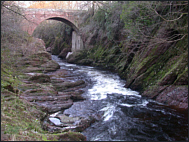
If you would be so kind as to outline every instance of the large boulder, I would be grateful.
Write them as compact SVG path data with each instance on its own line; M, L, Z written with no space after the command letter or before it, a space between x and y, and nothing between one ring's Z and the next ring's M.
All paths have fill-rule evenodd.
M45 51L40 51L42 52L38 52L34 54L31 55L34 57L47 58L48 60L52 60L51 54Z
M79 61L82 62L82 61L79 60L81 60L86 58L87 56L87 50L80 50L82 51L72 52L68 52L67 56L66 57L67 62L70 63L79 63ZM83 62L86 61L87 63L90 62L91 64L91 61L90 61L83 60Z
M66 60L68 63L72 63L76 62L77 58L76 60L76 54L72 52L68 52L67 57L66 55Z
M49 52L43 51L39 51L41 52L37 52L29 56L23 58L19 61L18 66L28 66L21 71L26 72L45 72L43 73L54 71L60 68L60 66L56 61L52 60L51 54L47 53Z
M84 130L88 127L97 120L92 116L84 117L73 116L69 116L64 114L58 114L54 116L49 116L48 116L42 124L43 129L48 130L50 132L66 132L71 130L72 131L76 132L80 132ZM52 114L54 115L56 113Z
M21 47L22 51L22 55L24 56L28 56L32 54L34 54L40 51L46 51L45 46L45 44L43 40L38 38L30 37L29 37L27 45L25 44L24 43Z

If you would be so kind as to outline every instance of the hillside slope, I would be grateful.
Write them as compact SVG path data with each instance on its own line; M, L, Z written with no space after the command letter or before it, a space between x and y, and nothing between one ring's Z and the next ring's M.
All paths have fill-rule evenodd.
M114 3L114 5L108 8L103 7L97 11L93 17L87 15L88 19L84 17L84 22L81 26L82 37L86 50L72 55L67 61L71 63L75 63L102 67L118 72L121 77L127 81L125 86L140 92L142 96L146 96L160 102L173 107L178 108L188 109L188 28L188 15L184 14L178 19L178 15L172 14L178 12L183 13L188 12L187 3L177 2L172 3L172 8L167 7L168 2L155 2L159 4L156 8L161 15L158 15L147 6L154 6L154 2L143 2L139 3L133 2L123 2L121 3ZM165 14L167 19L174 19L171 21L162 19Z

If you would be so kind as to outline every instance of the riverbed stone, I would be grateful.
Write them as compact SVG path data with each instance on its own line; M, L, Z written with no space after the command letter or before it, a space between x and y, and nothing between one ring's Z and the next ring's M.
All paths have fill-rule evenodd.
M66 109L72 106L73 105L73 101L70 99L66 101L47 101L39 102L41 101L33 102L36 104L42 107L44 111L47 111L48 113L52 113L62 110Z
M71 107L73 103L73 100L70 99L71 95L67 94L63 94L65 95L58 93L50 84L49 86L44 85L39 87L43 87L44 88L29 89L23 92L20 96L20 98L24 99L35 104L39 106L46 112L51 113L55 112Z
M53 83L53 85L58 91L62 91L70 88L76 87L82 85L86 84L85 83L85 81L81 80L77 80L79 81L72 82L66 81L62 83Z
M27 67L22 70L24 72L45 72L45 73L47 72L54 71L60 68L60 66L56 61L52 60L51 54L47 53L49 52L43 51L39 51L41 52L37 52L25 57L24 57L19 61L18 66L25 66Z
M60 68L60 66L57 62L53 60L49 60L49 61L41 65L41 68L43 68L44 72L49 72L54 71Z
M88 127L97 120L93 117L92 116L88 117L69 116L64 114L59 114L54 117L55 118L61 119L60 120L61 123L56 124L49 120L48 119L50 118L46 118L46 119L42 124L42 125L44 129L49 131L52 132L58 132L63 131L63 132L71 130L72 131L76 132L80 132L84 130ZM53 118L51 117L50 117L51 119Z
M54 79L66 78L68 75L69 77L70 71L63 69L59 69L50 74L48 75L52 78L50 79L56 80Z
M65 123L72 124L80 119L79 117L70 117L63 114L60 114L56 116L62 121L60 122Z
M83 100L87 99L81 95L85 92L83 90L79 90L77 91L72 92L70 93L71 95L71 99L74 101Z
M50 96L54 94L58 94L57 93L56 89L55 91L54 88L50 86L51 87L43 85L46 86L44 88L40 88L40 87L36 89L29 89L23 92L21 95L26 96L41 96L39 95L46 96Z
M26 73L33 72L44 73L54 71L60 68L60 65L56 62L52 60L48 61L43 64L37 63L39 61L35 61L35 63L38 65L33 65L33 62L31 65L31 62L29 63L30 65L22 70L22 71Z
M52 118L50 117L49 119L53 124L58 126L61 125L60 119L56 118Z
M55 101L59 100L60 101L64 101L70 99L70 95L58 96L53 95L51 96L46 96L42 95L44 96L40 96L36 95L38 96L29 96L25 97L27 96L23 96L20 98L25 98L27 100L31 102L36 101Z
M37 73L39 74L35 74L28 79L37 83L40 83L51 82L50 77L48 75L44 74L40 73L42 74Z
M51 78L51 80L52 84L57 83L61 83L65 81L59 78Z
M177 107L179 108L188 109L188 87L186 86L179 86L171 85L165 89L157 96L156 101L161 102L168 105Z

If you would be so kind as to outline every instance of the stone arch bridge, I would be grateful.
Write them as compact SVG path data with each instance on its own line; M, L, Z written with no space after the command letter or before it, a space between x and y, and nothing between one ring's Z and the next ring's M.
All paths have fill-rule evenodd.
M72 52L78 51L83 49L83 42L80 35L79 30L78 23L80 18L79 13L83 11L79 10L72 10L54 9L30 9L26 8L25 10L24 8L24 14L26 18L22 22L22 26L23 30L28 32L31 36L32 35L37 26L43 21L46 20L55 20L60 21L72 27L73 28L72 37Z

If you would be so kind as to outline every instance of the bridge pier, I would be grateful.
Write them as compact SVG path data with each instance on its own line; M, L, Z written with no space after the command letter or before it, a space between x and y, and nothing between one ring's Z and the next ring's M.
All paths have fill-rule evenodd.
M83 42L83 40L82 40L80 35L75 31L73 31L72 34L72 45L71 52L68 52L67 56L66 57L67 60L69 57L70 56L74 53L80 51L84 49Z
M74 31L72 33L72 52L76 52L84 49L83 42L80 35Z

